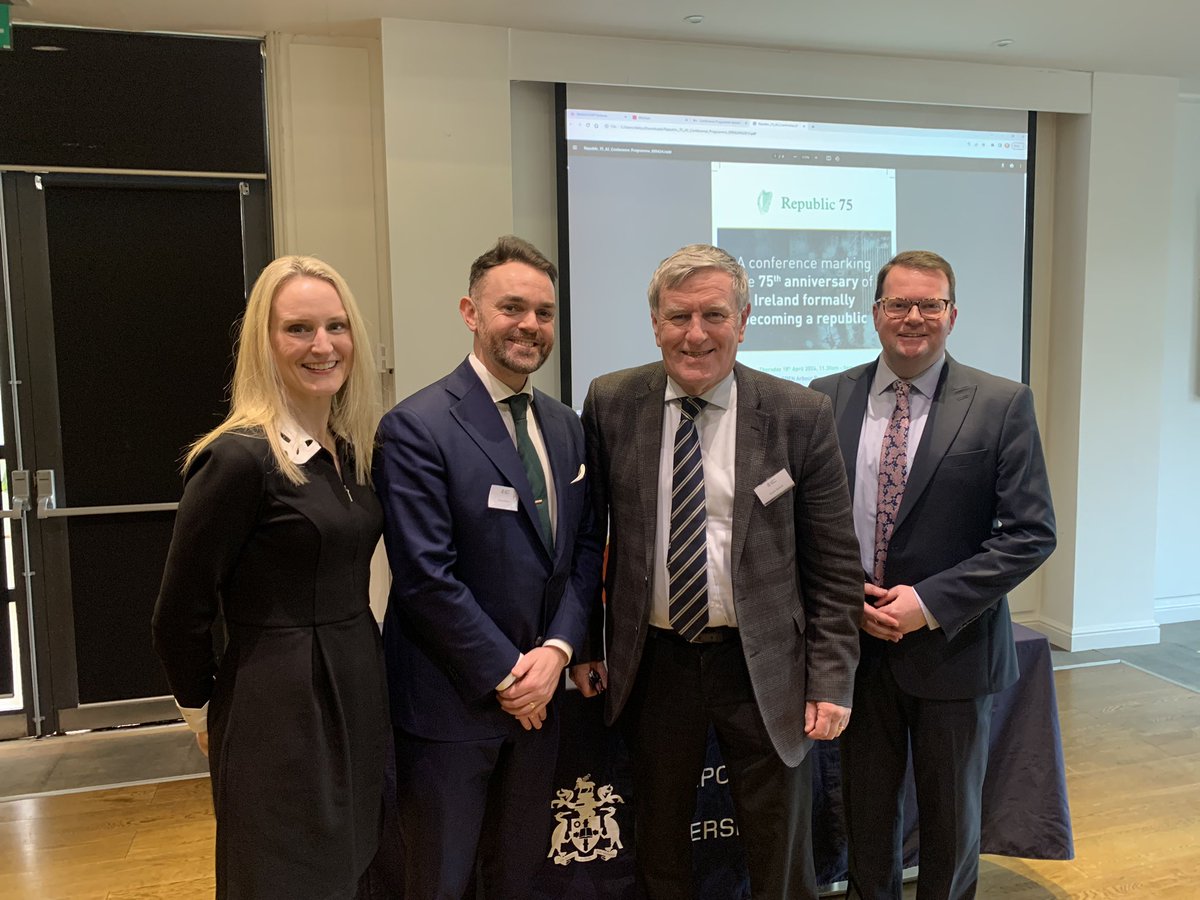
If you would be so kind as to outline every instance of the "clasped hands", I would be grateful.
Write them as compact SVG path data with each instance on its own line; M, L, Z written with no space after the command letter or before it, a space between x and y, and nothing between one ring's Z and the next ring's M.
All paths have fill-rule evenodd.
M567 663L566 653L554 646L542 646L524 653L511 670L516 680L502 691L497 691L496 696L503 710L518 719L525 730L540 729L546 717L546 708L561 680L562 672Z
M899 642L904 635L925 627L927 623L914 589L908 585L897 585L887 589L866 581L863 586L865 596L862 629L871 636L891 642Z

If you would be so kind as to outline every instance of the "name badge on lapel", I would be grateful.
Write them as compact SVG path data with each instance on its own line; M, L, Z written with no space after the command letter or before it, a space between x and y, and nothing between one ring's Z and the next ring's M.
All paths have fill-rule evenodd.
M490 488L488 500L488 508L512 511L518 511L518 495L516 489L510 486L493 484Z
M794 487L795 483L786 469L782 469L754 489L761 503L766 506L783 494Z

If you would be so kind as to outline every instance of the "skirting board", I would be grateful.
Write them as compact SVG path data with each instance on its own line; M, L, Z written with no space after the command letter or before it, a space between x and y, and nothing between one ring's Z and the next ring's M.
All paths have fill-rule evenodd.
M1096 629L1090 631L1081 629L1072 631L1058 624L1035 618L1018 620L1028 627L1045 634L1053 646L1072 652L1158 644L1160 640L1159 623L1127 623L1121 627Z
M1156 599L1155 614L1158 624L1173 624L1200 620L1200 594L1166 598Z

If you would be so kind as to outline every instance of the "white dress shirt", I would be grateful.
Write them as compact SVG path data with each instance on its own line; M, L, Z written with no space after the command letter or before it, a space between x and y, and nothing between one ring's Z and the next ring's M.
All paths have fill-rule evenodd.
M547 452L534 411L534 398L528 377L521 391L514 391L492 374L475 354L470 353L468 360L495 404L515 447L517 440L515 424L507 398L519 393L530 396L529 411L526 421L528 433L541 464L546 484L547 498L552 533L557 534L557 509L554 479ZM573 656L573 649L566 641L552 638L545 641L544 645L556 647L566 654L568 664ZM514 682L514 677L510 674L497 686L497 690L504 690Z
M737 389L733 372L701 397L707 404L695 421L701 447L705 493L709 627L737 626L732 586L731 557L733 514ZM665 391L658 487L658 501L650 623L654 627L671 628L668 612L669 582L666 564L669 546L675 434L682 415L679 399L688 395L669 377Z
M898 378L880 356L869 394L858 446L853 504L854 525L860 548L860 555L864 573L872 573L874 561L879 466L883 440L896 403L893 384ZM910 382L909 405L909 425L906 456L906 479L919 446L932 404L932 400L945 360L944 355ZM918 596L918 600L930 629L936 629L939 625Z

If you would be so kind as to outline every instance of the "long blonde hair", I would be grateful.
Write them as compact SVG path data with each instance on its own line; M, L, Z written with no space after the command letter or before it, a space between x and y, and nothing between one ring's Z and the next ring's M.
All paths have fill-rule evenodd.
M261 429L271 448L280 471L295 485L307 481L302 471L285 453L279 431L282 422L291 418L286 390L275 362L270 332L272 304L280 289L293 278L305 276L324 280L336 290L344 308L354 346L354 358L345 382L332 400L329 426L332 433L350 445L354 452L356 480L362 485L369 481L376 426L379 414L379 386L371 343L354 297L342 276L324 261L308 256L283 256L266 265L252 289L241 324L235 369L232 382L230 410L224 422L190 446L182 466L186 473L198 455L220 435L233 431Z

